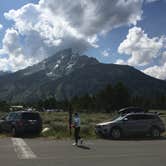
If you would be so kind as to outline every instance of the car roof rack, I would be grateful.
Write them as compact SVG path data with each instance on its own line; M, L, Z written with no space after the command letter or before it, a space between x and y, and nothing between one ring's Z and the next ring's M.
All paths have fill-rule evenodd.
M144 113L148 111L145 111L145 109L138 107L125 107L127 108L123 108L118 111L118 112L120 115L124 115L130 113Z

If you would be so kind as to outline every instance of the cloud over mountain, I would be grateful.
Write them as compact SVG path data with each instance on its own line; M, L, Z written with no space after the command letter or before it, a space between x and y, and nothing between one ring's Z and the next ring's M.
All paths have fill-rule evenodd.
M148 64L158 56L159 52L164 46L164 41L165 41L164 37L158 38L160 37L155 37L151 38L139 27L134 27L130 29L129 30L128 35L127 35L125 40L119 45L118 52L121 54L126 54L132 56L128 59L127 63L130 65L137 66L143 66Z
M126 64L134 66L142 66L146 67L142 71L147 74L160 79L166 79L166 62L165 64L166 58L166 36L156 37L150 37L141 29L143 28L138 27L134 26L136 27L130 28L125 40L119 45L118 50L119 53L129 55L129 56L128 60L118 59L116 63L119 64Z
M6 57L0 58L1 65L0 66L0 70L11 70L15 71L21 69L38 62L49 56L62 49L69 48L73 48L75 51L82 52L91 47L97 47L97 43L99 36L108 32L115 28L125 25L136 24L140 20L141 20L143 0L111 0L113 1L107 0L79 0L40 0L38 4L34 4L30 3L24 6L17 10L11 10L4 14L5 18L9 20L13 21L13 26L7 30L4 36L2 48L0 50L0 57L5 54L9 55Z
M155 65L145 69L143 72L147 74L160 79L164 79L165 81L166 77L166 51L164 51L161 55L161 60L159 64L157 65Z

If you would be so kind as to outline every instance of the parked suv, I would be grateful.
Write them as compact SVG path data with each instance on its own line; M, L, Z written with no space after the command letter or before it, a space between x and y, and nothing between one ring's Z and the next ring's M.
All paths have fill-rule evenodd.
M158 115L154 113L148 113L142 112L134 113L136 112L132 113L128 113L120 116L114 120L109 122L101 123L97 124L95 128L95 132L99 135L112 137L112 139L119 139L123 136L130 136L147 135L147 134L154 138L156 138L160 137L160 134L165 131L165 127L163 122L159 116L160 115Z
M21 111L17 111L19 112L11 112L1 119L0 120L0 131L3 132L3 131L8 132L12 134L12 136L16 136L21 134L26 133L32 132L38 134L41 132L42 128L42 120L39 113L37 112Z

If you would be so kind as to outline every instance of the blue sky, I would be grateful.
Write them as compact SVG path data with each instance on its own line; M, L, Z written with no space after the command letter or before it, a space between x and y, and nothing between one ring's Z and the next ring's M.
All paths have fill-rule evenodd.
M162 1L156 1L156 2L145 4L144 3L143 10L142 20L137 23L137 25L143 29L150 37L154 37L159 36L166 35L166 2ZM100 61L104 62L105 63L114 63L116 60L118 55L119 57L120 55L123 58L125 58L117 53L117 49L119 45L125 38L127 34L130 27L128 26L124 26L111 31L107 36L103 37L100 41L100 44L101 48L99 49L92 49L88 52L94 56L96 56L96 53ZM110 56L106 57L101 56L101 50L105 50L106 49L109 48L111 49L110 54Z
M6 0L1 2L0 11L0 70L9 70L16 71L38 62L54 54L55 52L68 47L72 47L74 51L79 51L90 56L96 57L100 62L107 63L114 63L124 65L131 65L145 73L160 79L166 79L166 0L128 0L128 2L121 0L114 1L108 0L103 0L103 2L96 0L96 4L91 0L80 1L58 0Z
M12 9L17 9L28 3L36 3L39 1L37 0L11 0L13 1L9 0L4 0L6 1L2 1L0 7L0 22L4 27L0 34L0 42L2 39L6 29L11 26L11 22L6 20L4 16L4 13L7 12Z

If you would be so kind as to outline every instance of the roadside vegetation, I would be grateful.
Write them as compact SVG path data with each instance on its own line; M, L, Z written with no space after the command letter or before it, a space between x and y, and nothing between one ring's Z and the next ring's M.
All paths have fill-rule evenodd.
M53 112L47 113L42 113L41 114L43 121L44 126L42 127L47 128L51 129L41 135L47 137L58 139L65 138L69 138L73 136L71 135L70 137L68 118L68 113L56 112L58 113ZM81 122L81 133L80 135L86 139L87 137L87 139L91 138L92 139L97 138L96 133L95 135L94 128L95 124L100 122L107 121L111 120L112 117L116 115L105 113L82 113L80 114ZM74 131L74 129L72 129L72 134Z
M41 114L43 119L44 125L44 127L47 127L51 129L47 132L42 134L42 136L47 137L58 139L66 138L70 138L69 128L68 121L68 113L60 113L62 112L56 113L53 112L49 113L43 113ZM82 113L80 114L81 120L81 136L82 136L86 139L93 139L97 138L97 137L94 131L95 124L106 121L109 121L117 115L116 113ZM166 127L166 111L164 110L159 110L158 112L159 112L163 115L159 115L162 117ZM156 112L156 111L157 110L151 110L152 112ZM166 136L166 132L162 135L165 136Z
M73 138L73 135L74 129L72 129L72 134L70 137L68 118L69 118L68 113L69 112L41 112L41 116L43 120L43 128L49 128L49 130L45 132L40 135L42 137L46 137L52 139L68 139ZM81 123L81 133L80 135L85 139L94 139L98 138L95 133L94 130L95 124L102 122L110 121L113 118L118 115L115 113L80 113ZM161 113L160 117L161 115L166 127L166 110L151 110L152 112L156 112L156 111ZM0 117L4 116L5 112L0 112ZM0 138L5 137L5 134L1 134L0 137ZM166 132L162 135L166 137Z

